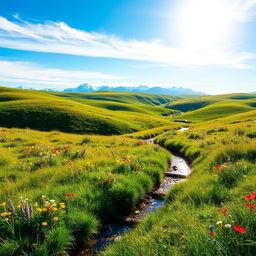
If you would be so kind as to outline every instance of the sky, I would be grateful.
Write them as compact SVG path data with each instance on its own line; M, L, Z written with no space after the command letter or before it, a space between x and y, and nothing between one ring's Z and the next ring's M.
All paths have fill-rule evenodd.
M60 90L77 86L83 83L87 83L93 86L107 85L112 86L136 86L140 85L168 87L183 87L211 94L216 94L238 92L256 92L256 0L117 0L21 0L0 0L0 85L14 87L21 86L39 89L44 88L55 88Z

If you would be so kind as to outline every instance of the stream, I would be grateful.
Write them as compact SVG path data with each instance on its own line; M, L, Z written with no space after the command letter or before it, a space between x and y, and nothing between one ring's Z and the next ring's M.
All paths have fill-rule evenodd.
M137 224L142 221L145 216L150 213L155 211L161 207L164 203L164 198L166 194L172 186L179 182L185 181L190 174L191 173L191 169L184 159L178 156L172 155L172 161L171 165L165 174L164 180L160 185L158 189L145 196L144 200L127 216L120 217L115 223L107 224L102 227L99 233L95 238L88 241L86 248L85 248L76 255L79 256L88 256L97 255L97 252L104 250L106 246L117 241L121 239L123 234L127 233L130 230ZM150 144L154 144L154 138L145 140ZM182 132L190 128L181 128L178 132Z

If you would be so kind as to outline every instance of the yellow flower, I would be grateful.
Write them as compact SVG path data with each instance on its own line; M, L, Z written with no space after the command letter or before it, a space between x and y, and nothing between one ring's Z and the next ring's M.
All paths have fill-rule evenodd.
M6 202L4 202L0 204L0 206L5 207L6 206Z
M42 222L41 226L42 225L43 226L47 226L47 222Z
M36 201L34 204L34 207L38 207L38 203Z
M53 203L52 206L55 207L58 205L55 203Z
M22 207L19 205L15 206L19 209Z
M60 206L61 209L64 209L65 207L64 203L63 205L62 203Z
M36 211L38 212L42 212L42 209L41 208L37 208Z
M3 217L8 216L12 214L11 212L4 212L0 215Z
M58 217L54 217L53 220L54 221L58 221L60 219Z
M53 207L51 210L52 212L56 212L57 210L57 208Z

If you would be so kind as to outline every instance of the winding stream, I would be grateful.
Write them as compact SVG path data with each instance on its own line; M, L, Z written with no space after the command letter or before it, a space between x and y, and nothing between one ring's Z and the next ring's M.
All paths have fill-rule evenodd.
M144 198L144 200L140 203L136 209L131 212L129 216L120 217L115 223L104 225L100 231L98 236L88 242L87 247L76 255L79 256L84 256L97 255L97 252L102 251L108 244L112 243L121 239L122 235L133 228L133 226L140 222L147 214L155 211L161 207L165 203L163 201L166 194L171 187L177 183L185 180L190 175L191 171L190 167L183 158L173 155L172 156L172 163L169 169L165 174L164 180L160 185L158 189L152 192ZM153 144L154 142L154 138L146 140L148 143ZM190 128L181 128L178 132L182 132Z

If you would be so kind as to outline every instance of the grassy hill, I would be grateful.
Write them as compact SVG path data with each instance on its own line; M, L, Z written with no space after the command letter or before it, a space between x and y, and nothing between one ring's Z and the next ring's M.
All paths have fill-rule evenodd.
M68 93L52 93L15 89L0 87L0 126L25 128L27 127L42 130L57 130L76 133L101 134L107 135L128 133L170 124L170 121L163 118L163 116L176 112L159 106L161 104L175 99L175 97L158 95L127 93L94 93L90 94ZM119 97L122 103L117 102Z
M171 102L166 104L166 107L169 108L178 110L184 112L196 110L215 103L220 102L226 102L229 100L236 100L240 101L250 99L256 99L256 94L251 94L241 93L239 94L228 94L220 95L208 96L204 96L196 98L180 100L176 102Z
M228 116L255 110L256 106L256 95L250 94L229 94L227 95L209 96L192 99L182 100L175 102L167 104L167 108L173 108L185 112L185 114L181 116L173 118L176 120L185 119L194 122L196 122L212 120Z

